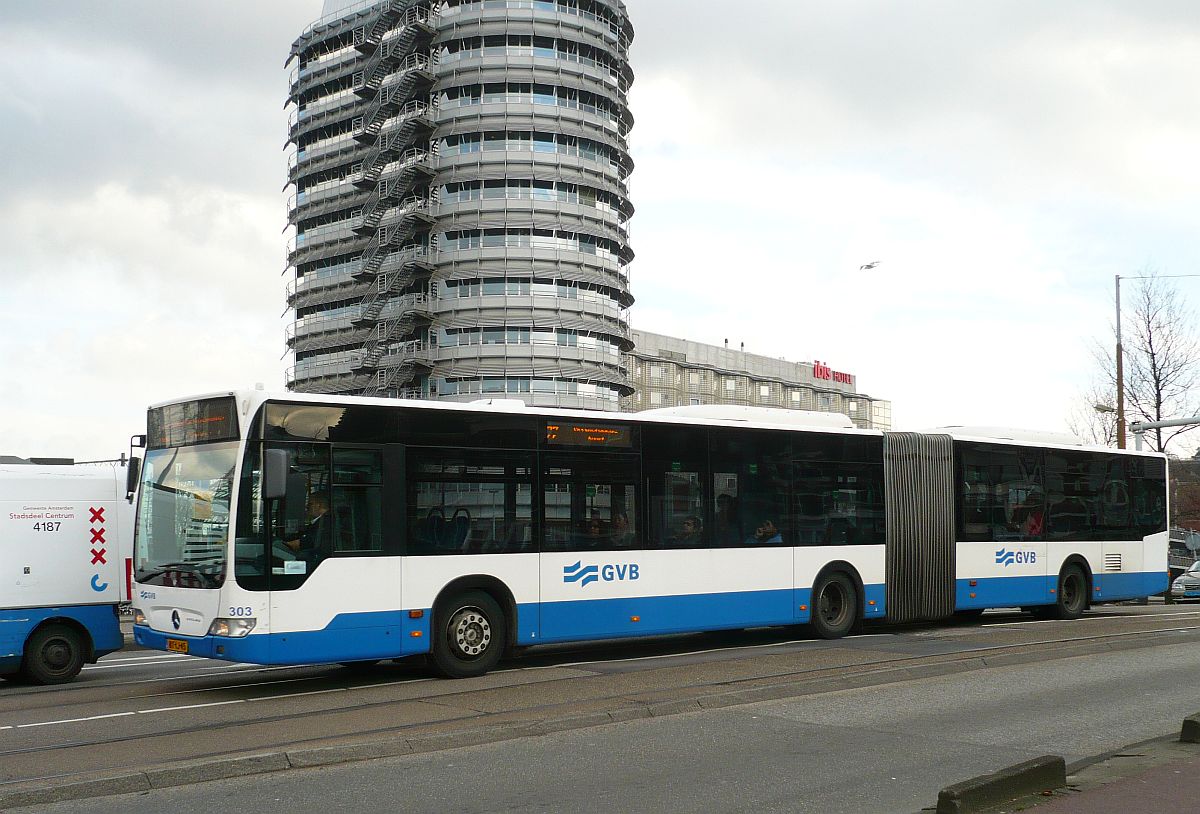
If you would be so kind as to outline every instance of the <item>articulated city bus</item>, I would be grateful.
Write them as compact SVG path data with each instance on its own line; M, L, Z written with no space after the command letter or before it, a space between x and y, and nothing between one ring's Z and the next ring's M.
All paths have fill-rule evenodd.
M482 675L513 649L546 643L808 623L819 637L840 638L864 620L934 620L993 607L1019 607L1062 618L1077 618L1089 605L1145 597L1167 589L1167 463L1161 455L1085 447L1068 439L956 428L916 434L858 430L843 416L747 408L683 408L628 414L526 408L522 403L458 404L238 391L152 406L136 523L134 578L135 638L144 647L259 664L361 663L424 654L442 675Z

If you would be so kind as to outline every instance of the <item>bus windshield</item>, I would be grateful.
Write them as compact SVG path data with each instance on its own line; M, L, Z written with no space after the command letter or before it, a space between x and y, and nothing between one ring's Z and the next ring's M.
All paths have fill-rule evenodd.
M236 441L158 449L148 451L142 473L135 542L135 580L142 584L199 588L218 588L224 581L231 495L239 445Z

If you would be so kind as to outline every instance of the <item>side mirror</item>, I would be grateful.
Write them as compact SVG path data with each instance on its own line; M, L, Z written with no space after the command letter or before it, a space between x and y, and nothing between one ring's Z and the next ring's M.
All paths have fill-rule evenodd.
M133 503L133 497L137 490L139 484L141 459L137 457L131 457L127 468L126 487L127 492L126 497L127 502Z
M263 468L260 496L263 501L282 498L286 496L289 467L289 456L286 450L278 449L268 449L264 451Z

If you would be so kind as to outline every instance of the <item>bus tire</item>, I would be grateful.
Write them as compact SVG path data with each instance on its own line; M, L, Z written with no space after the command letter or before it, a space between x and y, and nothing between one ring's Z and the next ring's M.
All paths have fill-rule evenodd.
M69 682L78 675L84 663L86 648L81 634L73 628L63 624L50 624L37 629L26 643L21 670L22 677L30 683L45 685Z
M484 591L473 589L454 595L440 603L435 613L431 657L435 670L447 678L465 678L483 675L495 667L500 659L507 641L507 620L500 606L492 596Z
M1070 620L1079 618L1087 607L1088 595L1088 586L1086 576L1078 565L1071 564L1064 568L1059 576L1056 603L1053 610L1054 616L1059 619Z
M843 572L835 571L820 578L813 590L811 603L812 607L812 626L819 637L826 639L836 639L845 636L852 630L858 619L859 599L853 581Z

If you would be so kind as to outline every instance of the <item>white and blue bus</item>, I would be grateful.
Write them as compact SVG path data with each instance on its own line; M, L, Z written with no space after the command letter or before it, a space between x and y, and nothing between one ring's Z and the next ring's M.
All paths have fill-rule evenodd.
M127 598L126 567L132 545L133 509L130 501L136 476L123 460L76 465L70 461L27 463L13 457L13 463L0 463L0 620L0 679L55 685L73 680L85 665L124 647L118 605Z
M632 414L534 409L517 402L458 404L240 391L152 406L136 524L134 576L135 640L144 647L258 664L353 663L426 654L438 672L455 678L483 674L513 649L547 643L808 623L821 638L843 637L862 620L918 621L1011 606L1071 619L1093 604L1146 597L1167 589L1167 461L1161 456L957 429L910 433L858 430L844 417L741 408L681 408Z

